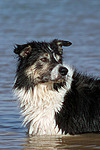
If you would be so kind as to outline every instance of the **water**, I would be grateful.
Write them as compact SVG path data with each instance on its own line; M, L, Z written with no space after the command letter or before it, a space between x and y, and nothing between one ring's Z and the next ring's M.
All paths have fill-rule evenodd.
M44 0L40 1L30 0L27 1L23 0L0 0L0 150L11 150L15 149L19 150L39 149L47 150L48 149L63 149L61 150L70 149L74 150L83 149L87 150L91 149L100 149L100 134L86 134L78 136L58 137L60 136L44 136L36 137L29 138L26 133L25 128L21 126L22 120L23 120L20 116L18 104L16 99L13 95L12 90L15 73L16 67L16 58L13 52L13 48L15 43L22 44L28 41L37 40L44 40L48 41L55 38L67 40L71 41L74 44L68 48L64 48L64 62L75 66L78 70L92 74L96 76L100 76L100 0L80 0Z

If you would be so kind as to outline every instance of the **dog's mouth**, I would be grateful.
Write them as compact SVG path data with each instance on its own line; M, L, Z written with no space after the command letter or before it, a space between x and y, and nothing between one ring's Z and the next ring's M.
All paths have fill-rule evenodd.
M57 78L59 79L52 80L50 81L56 83L60 83L65 81L65 78Z
M60 90L60 88L65 86L66 85L66 81L65 78L58 78L54 80L47 80L46 82L46 80L43 82L40 83L50 86L48 87L51 88L52 90L52 88L56 90L57 92L59 88Z
M49 79L46 77L45 76L42 80L42 83L52 83L50 84L58 83L65 82L65 78L63 77L64 78L59 77L55 79L50 79L49 77Z

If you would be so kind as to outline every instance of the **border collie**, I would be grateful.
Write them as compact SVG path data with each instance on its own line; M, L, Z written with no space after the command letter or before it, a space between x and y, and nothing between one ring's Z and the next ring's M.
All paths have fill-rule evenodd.
M77 72L77 70L72 67L68 65L63 65L62 54L63 56L63 51L62 46L70 46L72 43L68 41L58 40L56 39L50 42L38 42L34 41L26 44L20 45L16 45L14 49L14 53L18 54L18 64L14 86L14 90L19 99L22 112L22 114L24 117L24 124L28 127L28 131L29 135L63 135L68 134L75 135L73 134L92 133L100 133L100 78L90 77L84 74Z

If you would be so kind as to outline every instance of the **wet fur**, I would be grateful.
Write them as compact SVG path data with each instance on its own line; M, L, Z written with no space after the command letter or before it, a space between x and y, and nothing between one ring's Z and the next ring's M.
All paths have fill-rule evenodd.
M67 65L63 65L62 55L63 51L62 46L70 46L71 44L70 42L56 39L49 43L43 42L37 42L33 41L33 42L22 45L16 45L14 51L18 56L19 60L18 67L16 73L16 78L14 86L14 90L19 99L22 113L25 118L23 123L28 127L29 135L45 135L43 134L51 135L74 134L79 134L84 133L95 132L100 133L100 80L96 78L87 76L77 72L76 70L71 67ZM63 66L68 69L68 73L64 76L59 75L59 68Z

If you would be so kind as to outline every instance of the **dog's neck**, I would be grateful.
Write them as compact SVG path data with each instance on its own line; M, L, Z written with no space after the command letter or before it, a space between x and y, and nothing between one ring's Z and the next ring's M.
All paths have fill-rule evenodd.
M62 102L64 101L64 96L66 92L66 88L61 88L57 91L53 89L53 84L47 84L49 85L43 84L37 84L34 89L30 88L30 89L26 91L24 88L20 90L15 90L17 95L19 98L20 102L20 106L22 109L22 115L25 117L24 122L25 125L29 125L29 134L46 134L48 133L46 132L50 132L50 134L54 134L59 131L55 127L56 127L56 123L54 117L55 117L55 113L59 111L60 110L62 106ZM53 129L55 128L55 130ZM55 131L56 129L57 131ZM44 133L45 131L46 133Z

